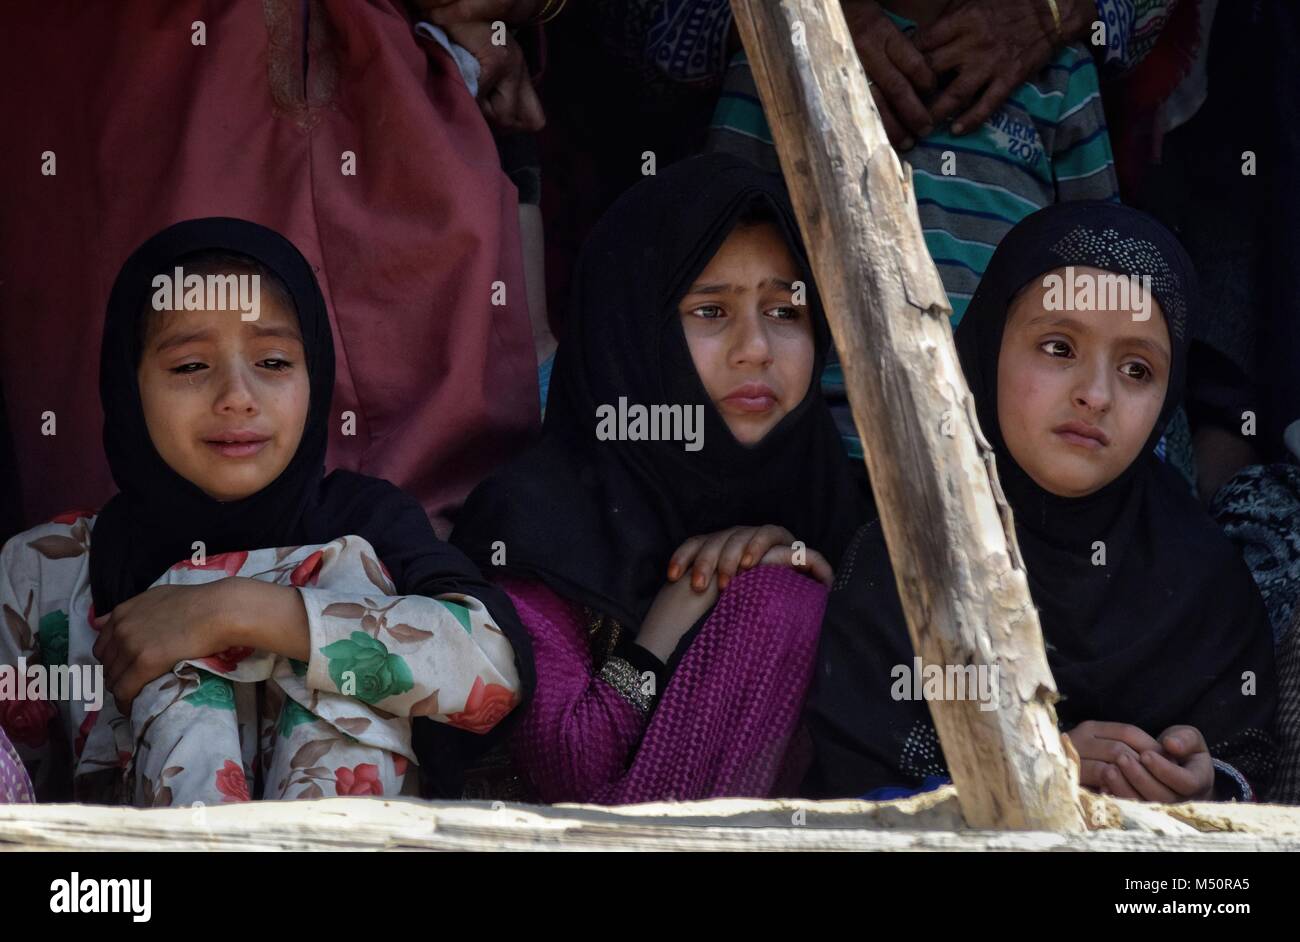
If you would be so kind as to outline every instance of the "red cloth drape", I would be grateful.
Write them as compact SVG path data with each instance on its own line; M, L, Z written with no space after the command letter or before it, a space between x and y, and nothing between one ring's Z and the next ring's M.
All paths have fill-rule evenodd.
M99 336L109 289L123 261L147 236L180 219L213 215L239 216L275 228L293 241L317 269L335 333L338 368L329 464L384 477L413 493L435 519L457 504L478 480L525 442L538 421L537 382L523 281L516 192L503 172L489 131L447 54L419 45L397 0L267 0L95 3L49 0L7 9L0 54L0 378L15 440L26 526L67 508L99 506L114 490L102 451L97 381ZM356 413L355 436L341 434L344 411ZM46 412L55 412L57 435L41 434ZM56 175L43 175L44 152L54 152ZM355 176L342 173L345 150L355 155ZM504 288L505 305L493 305L494 287ZM206 45L194 45L202 21Z

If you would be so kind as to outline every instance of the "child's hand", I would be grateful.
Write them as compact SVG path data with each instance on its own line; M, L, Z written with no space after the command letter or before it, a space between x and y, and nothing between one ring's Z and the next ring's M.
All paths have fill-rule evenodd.
M1199 730L1189 725L1178 725L1167 728L1159 737L1164 753L1154 751L1142 753L1141 760L1143 768L1176 797L1157 799L1172 802L1209 800L1213 799L1215 778L1213 761L1203 736Z
M776 545L767 550L759 561L758 565L790 566L808 575L830 588L835 574L828 561L818 552L812 549L804 549L804 561L798 565L794 561L794 548L789 545Z
M737 527L688 539L676 550L670 560L667 577L670 582L676 582L688 569L692 570L691 588L697 592L705 592L716 572L719 590L723 590L739 571L765 563L793 565L793 535L787 530L774 524L758 527ZM804 562L794 567L829 585L833 578L833 572L825 559L814 550L806 549Z
M1174 726L1161 733L1158 741L1132 725L1089 721L1078 725L1067 734L1081 757L1080 784L1125 798L1171 803L1193 800L1204 800L1212 797L1214 781L1213 765L1204 740L1199 731L1189 726Z
M223 611L221 598L226 592L225 584L236 580L224 579L201 585L163 585L154 587L120 604L110 612L96 617L94 623L100 635L93 648L94 656L103 664L106 682L122 713L129 713L131 703L145 685L171 670L178 661L209 656L230 646L219 637L218 615Z
M718 594L716 582L710 581L703 590L693 590L693 587L683 582L667 582L658 593L638 631L636 638L637 643L655 655L660 661L667 663L677 645L688 630L715 604Z
M1080 758L1080 785L1125 798L1140 798L1139 794L1126 773L1129 768L1142 769L1139 757L1145 752L1160 749L1159 743L1139 728L1128 724L1093 721L1086 721L1079 724L1066 734Z

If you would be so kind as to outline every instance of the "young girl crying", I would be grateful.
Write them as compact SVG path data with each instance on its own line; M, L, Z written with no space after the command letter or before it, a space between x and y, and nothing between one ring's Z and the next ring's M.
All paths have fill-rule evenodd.
M43 797L167 806L273 798L395 794L415 789L411 718L424 717L484 734L514 707L525 690L510 639L522 633L513 609L461 553L438 540L419 505L388 482L344 471L323 473L328 429L346 418L331 410L335 356L326 307L310 266L292 245L271 230L235 219L198 219L174 225L152 238L127 261L112 291L103 339L100 390L105 416L104 444L119 492L97 513L72 513L11 539L0 557L0 592L8 630L0 632L0 664L100 667L109 695L98 712L85 702L42 702L8 730ZM238 278L256 291L255 305L236 303ZM174 276L184 279L184 291L157 288Z

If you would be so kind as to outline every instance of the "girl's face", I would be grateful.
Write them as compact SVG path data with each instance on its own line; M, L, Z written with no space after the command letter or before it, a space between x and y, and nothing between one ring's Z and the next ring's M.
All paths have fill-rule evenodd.
M170 467L218 501L233 501L249 496L274 481L291 461L303 434L310 400L309 382L297 316L271 291L262 291L259 320L243 322L238 311L172 311L152 313L137 374L146 425L157 452Z
M814 328L806 305L792 303L793 283L802 276L777 226L764 223L734 229L679 303L679 315L695 367L707 393L737 441L747 446L758 442L803 400L810 386L815 355Z
M1100 299L1096 311L1048 310L1043 276L1024 290L1010 306L996 373L998 417L1003 438L1015 462L1041 487L1058 496L1075 497L1091 494L1117 478L1136 459L1150 435L1164 403L1171 365L1168 333L1162 311L1153 297L1144 321L1138 304L1108 308L1099 290L1093 294ZM1088 267L1075 267L1075 278L1093 278L1107 273ZM1054 273L1065 277L1064 268Z

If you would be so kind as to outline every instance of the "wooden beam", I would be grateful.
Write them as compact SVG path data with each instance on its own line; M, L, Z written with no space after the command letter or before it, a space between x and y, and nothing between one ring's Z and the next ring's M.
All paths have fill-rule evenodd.
M1083 833L1001 832L963 828L955 794L951 787L895 802L719 800L608 807L576 805L539 806L480 802L423 802L411 799L345 798L222 805L202 809L144 809L66 804L0 805L0 851L54 851L575 850L775 851L780 850L1020 850L1039 851L1300 850L1300 808L1228 803L1167 806L1094 797L1094 817L1104 828Z
M732 0L732 5L772 132L838 350L912 641L926 664L997 667L1001 708L982 712L974 701L931 701L930 708L966 821L974 827L1078 832L1084 825L1078 798L1077 758L1068 754L1059 734L1053 703L1058 699L1007 504L999 488L991 451L978 429L973 403L955 354L946 294L924 243L910 178L886 138L838 0Z

